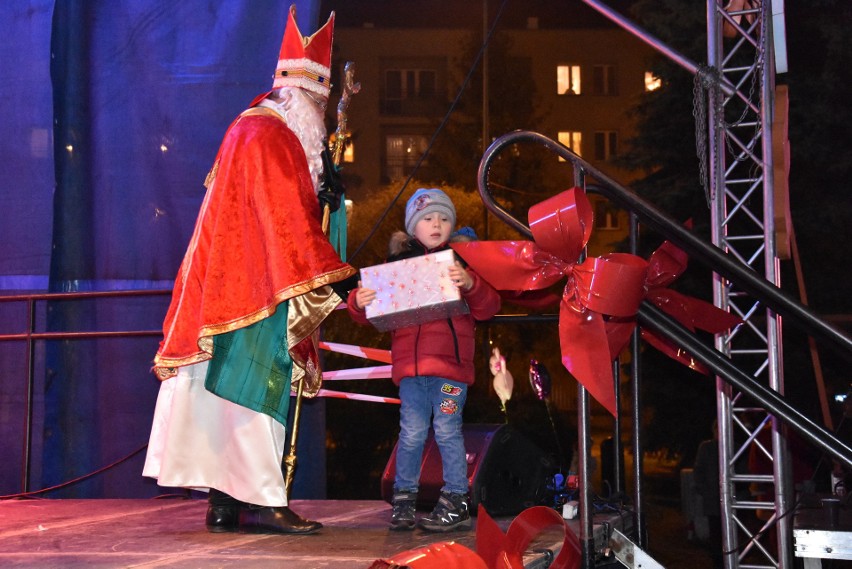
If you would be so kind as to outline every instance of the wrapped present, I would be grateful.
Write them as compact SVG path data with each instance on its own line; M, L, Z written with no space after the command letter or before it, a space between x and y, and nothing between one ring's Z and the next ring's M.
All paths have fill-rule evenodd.
M376 299L365 308L367 319L381 332L468 313L470 309L449 277L448 270L456 261L452 249L438 252L364 268L360 272L362 286L376 291Z

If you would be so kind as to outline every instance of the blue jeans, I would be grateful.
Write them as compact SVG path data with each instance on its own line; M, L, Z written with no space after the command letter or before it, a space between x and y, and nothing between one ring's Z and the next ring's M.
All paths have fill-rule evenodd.
M399 388L400 402L400 431L396 457L395 491L418 492L423 450L431 422L442 460L444 485L442 491L463 494L468 492L467 464L462 427L462 413L468 389L466 384L434 376L414 376L402 378Z

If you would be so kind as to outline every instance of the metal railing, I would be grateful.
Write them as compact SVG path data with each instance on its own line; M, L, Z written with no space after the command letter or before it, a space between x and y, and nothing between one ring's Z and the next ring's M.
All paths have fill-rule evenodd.
M153 337L162 335L162 330L62 332L36 332L37 318L37 303L42 302L84 300L120 297L161 296L170 295L172 291L168 290L134 290L91 292L46 293L11 295L0 296L0 303L24 302L27 306L26 317L26 332L0 334L0 341L22 341L26 343L26 364L27 372L24 407L24 428L22 446L21 485L22 492L28 492L30 471L32 444L33 397L35 384L36 342L54 340L93 339L140 337Z
M540 144L572 164L575 171L575 183L583 186L588 175L596 181L594 190L631 213L631 226L639 222L674 243L691 257L746 291L815 339L828 343L847 359L852 360L852 340L749 268L712 245L702 241L677 222L613 180L561 144L539 133L528 131L515 131L497 138L486 151L480 163L478 174L479 191L485 205L492 213L522 234L532 238L530 229L495 201L488 186L489 168L499 153L511 146L520 143ZM764 386L736 367L726 355L704 344L692 333L648 301L643 301L637 316L638 323L653 330L684 348L725 382L748 394L779 418L788 424L808 441L847 465L852 466L852 448L803 414L777 392ZM581 492L580 497L580 537L584 566L589 566L593 554L591 506L588 490L582 488L583 482L589 480L588 459L589 406L587 390L578 386L578 418ZM642 511L642 475L641 466L642 446L638 428L634 428L635 486L635 526L640 542L644 543L645 530ZM631 370L634 382L634 420L638 420L639 401L638 376L638 338L635 332L632 346L634 360ZM635 254L635 236L631 240L631 248Z

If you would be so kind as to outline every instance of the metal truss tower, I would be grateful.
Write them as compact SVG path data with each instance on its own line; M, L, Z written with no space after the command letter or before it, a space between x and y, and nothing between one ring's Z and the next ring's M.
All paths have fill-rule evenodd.
M780 285L774 213L773 120L775 109L776 48L773 39L772 0L707 0L708 61L696 77L707 91L706 110L697 105L697 113L707 112L707 193L712 212L713 244L734 256L775 285ZM717 378L717 402L722 512L722 533L726 567L792 567L792 537L790 516L784 516L792 502L787 449L780 422L725 382ZM743 318L744 324L726 336L717 336L716 347L757 381L783 394L781 318L736 286L716 275L713 284L715 304ZM764 468L749 472L756 459ZM786 66L786 54L782 52L779 59Z

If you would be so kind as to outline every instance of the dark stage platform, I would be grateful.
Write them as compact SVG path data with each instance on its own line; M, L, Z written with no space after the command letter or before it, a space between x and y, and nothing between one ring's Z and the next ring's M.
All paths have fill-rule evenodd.
M392 532L387 529L391 506L381 501L332 501L294 500L293 509L306 517L322 521L325 527L315 535L295 536L240 534L210 534L204 528L205 500L189 499L141 499L45 500L16 500L0 502L0 567L63 568L91 567L178 568L237 568L242 569L280 567L289 569L340 568L367 568L373 561L433 543L452 540L475 550L475 530L445 534L430 534L417 530L413 532ZM525 567L544 569L562 544L562 531L542 534L530 547L524 559ZM495 519L504 531L512 521L510 517ZM576 533L578 523L574 520L568 523Z

